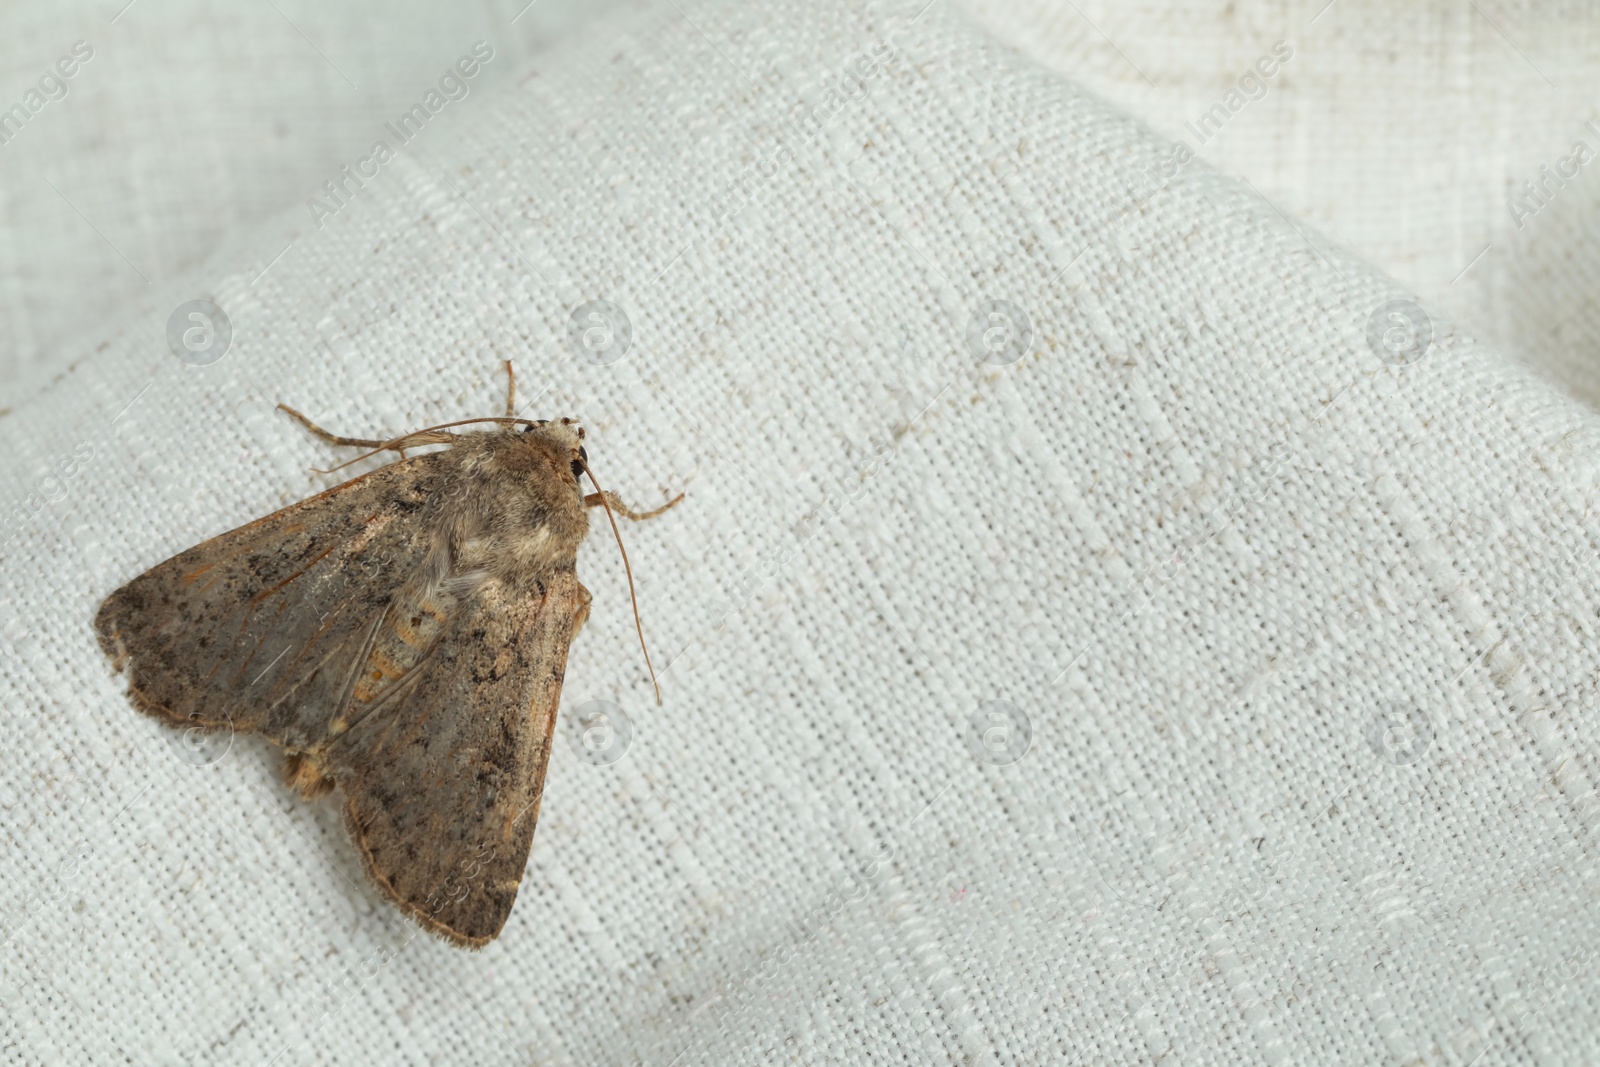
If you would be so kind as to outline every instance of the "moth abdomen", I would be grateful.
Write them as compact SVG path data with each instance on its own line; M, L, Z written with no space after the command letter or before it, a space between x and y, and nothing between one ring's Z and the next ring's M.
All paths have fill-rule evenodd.
M286 784L300 793L303 800L310 801L325 795L334 788L335 782L323 772L323 768L312 756L303 752L292 751L285 754L283 776Z

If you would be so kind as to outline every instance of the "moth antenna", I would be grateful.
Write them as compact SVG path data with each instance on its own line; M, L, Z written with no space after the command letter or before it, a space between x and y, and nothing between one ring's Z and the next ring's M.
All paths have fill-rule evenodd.
M455 435L441 434L434 440L417 441L412 445L400 445L405 441L428 434L435 434L452 427L484 422L536 425L537 420L509 417L480 417L471 419L459 420L417 430L383 442L377 447L329 469L312 468L320 473L331 473L385 451L398 451L403 447L413 447L420 444L448 443ZM304 421L304 417L290 409L286 409L300 418Z
M645 643L631 568L620 536L620 532L605 493L599 485L587 463L579 458L578 462L599 494L606 512L621 554L627 576L638 638L652 681L658 706L662 704L659 686Z

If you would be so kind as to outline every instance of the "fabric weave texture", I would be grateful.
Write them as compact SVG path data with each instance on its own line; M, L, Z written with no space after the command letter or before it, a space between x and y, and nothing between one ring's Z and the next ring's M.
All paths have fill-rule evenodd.
M168 306L152 302L110 325L59 380L0 422L3 546L0 821L0 1063L1583 1064L1600 1060L1596 877L1596 414L1373 269L1132 118L999 43L946 4L661 2L624 6L404 146L319 229L298 202L260 231L297 234L273 268L204 266L191 281L232 323L228 353L197 367L167 349ZM473 954L420 934L367 886L334 802L301 803L280 783L277 752L255 737L213 738L199 748L131 708L89 625L105 594L167 556L382 462L317 474L345 459L274 411L284 401L339 433L377 436L500 410L509 358L526 416L581 418L593 470L636 507L688 493L669 515L623 529L666 704L654 707L615 546L599 523L578 561L595 605L572 651L541 817L517 907L499 940ZM594 700L617 705L630 726L620 759L596 760L571 711ZM585 338L592 301L608 302L612 340Z

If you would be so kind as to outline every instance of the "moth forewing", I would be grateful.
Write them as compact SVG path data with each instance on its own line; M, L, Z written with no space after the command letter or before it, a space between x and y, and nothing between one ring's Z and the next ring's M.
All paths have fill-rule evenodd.
M569 642L588 610L589 595L569 568L547 576L537 597L526 597L491 582L453 621L454 630L437 648L428 669L388 714L368 716L330 746L325 760L347 798L346 819L369 873L389 897L426 926L461 944L480 946L497 936L510 912L531 846L552 738ZM399 788L401 782L428 788Z
M591 597L576 577L576 551L589 527L586 499L576 480L586 460L576 423L500 418L496 429L454 433L437 426L385 442L339 438L292 414L330 443L395 450L444 443L444 450L395 462L196 546L150 569L107 597L95 620L101 644L118 671L129 665L129 693L138 708L173 725L259 733L285 750L285 780L308 800L336 788L344 795L346 822L370 876L385 895L429 930L457 944L480 948L499 934L512 908L533 837L570 642L587 617Z

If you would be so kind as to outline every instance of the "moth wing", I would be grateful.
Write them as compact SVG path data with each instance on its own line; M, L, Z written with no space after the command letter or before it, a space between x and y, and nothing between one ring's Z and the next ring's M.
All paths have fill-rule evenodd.
M96 617L101 646L117 665L130 667L130 694L140 709L173 724L262 733L286 748L304 748L325 736L333 715L345 706L396 594L440 550L427 506L449 476L448 451L395 462L193 547L148 570L108 596Z
M490 579L459 606L442 639L406 686L334 741L320 758L346 797L346 821L370 875L388 897L428 929L459 944L480 948L499 934L513 906L526 865L536 823L570 640L587 615L590 596L570 569L550 574L533 594L516 592Z

